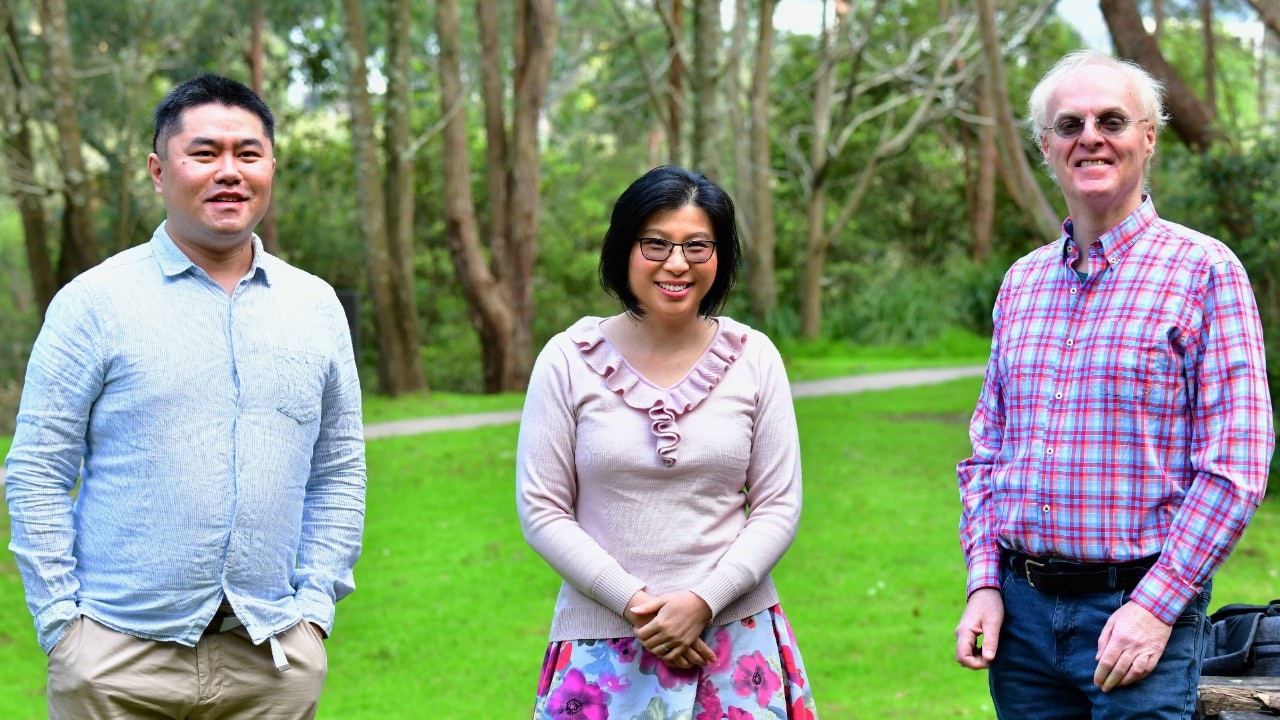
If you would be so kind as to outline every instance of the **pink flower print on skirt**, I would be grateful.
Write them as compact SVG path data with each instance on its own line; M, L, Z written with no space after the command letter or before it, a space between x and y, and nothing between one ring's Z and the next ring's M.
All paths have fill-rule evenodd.
M690 716L694 720L758 720L763 717L784 720L817 720L816 708L805 668L790 625L779 606L774 606L739 622L707 628L701 638L716 652L717 662L711 666L689 669L669 668L632 637L551 642L544 659L533 717L537 720L623 720Z

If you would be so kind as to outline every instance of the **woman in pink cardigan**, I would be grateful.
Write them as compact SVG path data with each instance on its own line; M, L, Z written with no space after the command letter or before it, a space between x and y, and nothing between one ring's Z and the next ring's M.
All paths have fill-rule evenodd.
M801 469L797 430L788 381L778 351L765 335L727 317L717 316L735 279L740 254L732 202L724 191L699 173L664 165L636 180L616 201L599 263L601 283L626 309L610 318L585 317L547 343L533 369L521 422L517 458L517 508L526 540L563 577L537 694L535 720L589 720L686 717L695 720L754 718L816 718L808 676L769 573L794 538L801 510Z

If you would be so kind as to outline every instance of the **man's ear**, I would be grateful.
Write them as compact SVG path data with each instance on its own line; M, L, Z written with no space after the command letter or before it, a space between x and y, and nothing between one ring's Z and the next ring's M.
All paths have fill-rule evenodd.
M153 182L154 189L157 194L161 193L163 189L163 170L161 160L157 154L153 152L148 155L148 168L149 174Z

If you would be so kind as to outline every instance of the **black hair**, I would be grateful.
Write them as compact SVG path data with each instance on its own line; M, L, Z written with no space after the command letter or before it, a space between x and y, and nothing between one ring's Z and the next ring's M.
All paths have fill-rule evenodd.
M218 104L226 106L243 108L258 116L269 141L274 146L274 120L271 110L250 88L232 79L212 74L204 74L184 82L171 90L157 106L155 112L155 133L153 137L153 151L164 158L168 140L182 130L182 113L191 108L209 104Z
M710 221L718 260L716 276L710 289L699 305L699 316L708 317L721 310L736 279L740 261L740 247L733 202L724 189L698 172L671 165L654 168L633 182L618 198L613 209L609 228L605 235L599 265L599 279L604 290L620 300L627 312L641 317L645 314L628 282L631 253L643 225L656 213L694 206L704 211Z

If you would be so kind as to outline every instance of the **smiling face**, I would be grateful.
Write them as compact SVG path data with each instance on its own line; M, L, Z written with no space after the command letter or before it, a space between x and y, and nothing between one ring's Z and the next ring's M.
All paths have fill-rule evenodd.
M1110 115L1138 121L1144 118L1138 94L1131 81L1116 68L1102 65L1086 65L1072 71L1059 82L1048 102L1048 124L1052 125L1064 116L1073 115L1084 119L1084 131L1075 139L1063 139L1052 130L1041 131L1041 148L1062 190L1073 218L1095 222L1108 230L1141 204L1145 164L1155 150L1155 130L1153 121L1131 124L1119 135L1105 135L1098 130L1096 120Z
M275 164L271 142L266 135L259 117L247 109L216 104L206 104L189 108L182 113L180 130L168 138L161 156L152 152L147 161L156 192L162 196L166 211L166 231L183 252L218 260L241 251L251 240L251 233L268 209Z
M664 321L695 320L702 300L710 290L715 280L718 268L718 256L713 253L710 259L701 263L688 263L682 248L672 248L671 253L664 261L651 261L642 256L640 241L632 246L628 269L628 285L647 317L654 317ZM687 205L677 209L658 212L648 218L641 226L638 238L655 238L677 243L716 240L710 219L705 211L695 205Z

